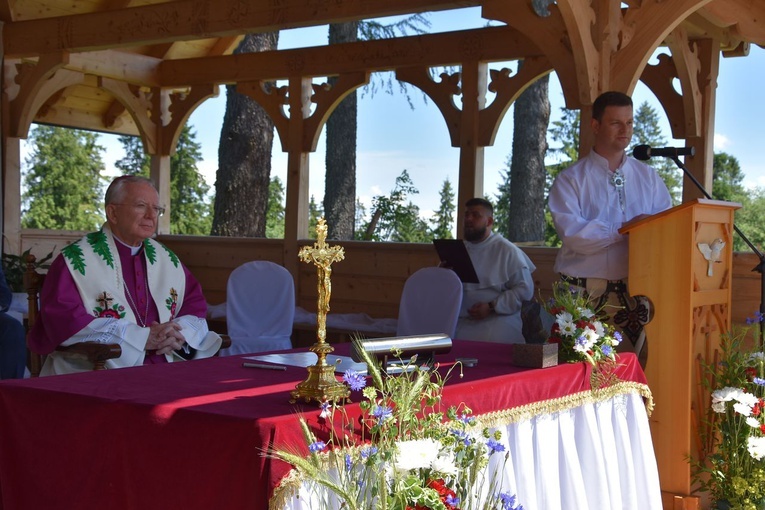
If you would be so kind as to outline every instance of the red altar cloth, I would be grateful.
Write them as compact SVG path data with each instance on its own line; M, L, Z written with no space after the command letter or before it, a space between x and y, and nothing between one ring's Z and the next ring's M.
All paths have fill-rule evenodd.
M272 490L290 468L287 464L262 456L268 445L305 445L297 422L300 409L317 428L318 410L316 404L298 406L288 403L289 393L306 376L305 368L289 367L284 372L241 367L241 357L225 357L182 363L155 365L19 381L0 381L0 507L5 510L74 509L266 509ZM478 367L465 369L462 380L455 371L443 390L442 405L447 406L464 402L478 415L588 390L590 370L583 362L539 370L511 367L508 345L455 341L452 352L436 359L445 363L466 356L479 358ZM633 355L621 355L618 376L624 381L647 382ZM336 354L347 354L348 343L337 347Z

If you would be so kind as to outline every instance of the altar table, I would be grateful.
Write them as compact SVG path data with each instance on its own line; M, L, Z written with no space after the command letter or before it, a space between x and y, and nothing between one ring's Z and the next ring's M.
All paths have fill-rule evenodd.
M179 363L0 382L0 508L5 510L78 509L266 509L275 491L285 501L280 483L291 466L263 455L269 445L305 447L296 416L302 411L318 432L318 410L315 404L298 406L288 403L289 393L306 376L305 368L289 367L284 371L243 368L241 357L225 357ZM591 491L595 499L631 497L644 509L660 508L658 475L642 396L649 396L644 375L633 355L622 355L617 373L624 384L595 399L590 391L590 368L582 362L538 370L511 367L508 345L455 341L451 353L436 357L445 366L456 357L477 357L478 367L464 369L462 379L453 374L444 389L442 403L447 406L464 402L481 418L511 431L517 439L543 434L551 439L545 442L507 444L520 457L527 457L512 474L519 482L518 495L527 510L556 509L573 492ZM537 469L537 480L530 486L525 484L522 470ZM545 476L545 462L557 465L554 477ZM299 508L300 501L290 500L282 508ZM343 354L348 345L340 345L335 354Z

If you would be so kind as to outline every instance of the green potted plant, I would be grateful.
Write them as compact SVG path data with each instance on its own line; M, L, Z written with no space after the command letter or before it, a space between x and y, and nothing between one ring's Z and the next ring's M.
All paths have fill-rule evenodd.
M17 255L8 253L2 253L2 267L7 282L12 292L17 293L21 293L25 292L23 285L23 276L27 269L27 259L32 249L27 249L21 255ZM35 269L47 269L50 265L46 263L53 257L53 250L45 256L35 261Z

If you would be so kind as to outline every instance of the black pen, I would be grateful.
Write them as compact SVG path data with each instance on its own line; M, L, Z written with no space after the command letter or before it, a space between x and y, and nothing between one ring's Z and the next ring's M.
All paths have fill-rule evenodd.
M274 365L257 363L243 362L241 366L248 368L256 368L282 371L286 370L286 366L282 365Z

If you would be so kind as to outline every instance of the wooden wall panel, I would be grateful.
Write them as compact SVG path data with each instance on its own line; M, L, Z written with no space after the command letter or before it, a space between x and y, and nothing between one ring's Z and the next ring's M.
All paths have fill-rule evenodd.
M438 260L430 244L340 242L346 251L346 259L333 266L333 290L331 298L331 313L366 313L374 317L396 317L401 293L406 278L421 267L436 265ZM225 301L225 289L229 274L235 267L249 260L269 260L283 264L283 240L255 238L238 238L175 236L167 235L158 239L173 249L199 280L209 303L216 304ZM735 253L733 259L733 299L732 322L741 324L760 307L760 274L751 271L759 262L756 256L746 253ZM62 248L80 237L83 232L36 230L22 231L22 251L31 248L33 254L41 257L53 250L56 254ZM538 268L533 274L538 297L549 298L551 285L558 277L552 270L557 249L542 247L522 247ZM297 304L308 310L316 310L316 274L308 264L300 263L296 285ZM300 244L311 244L309 240Z

